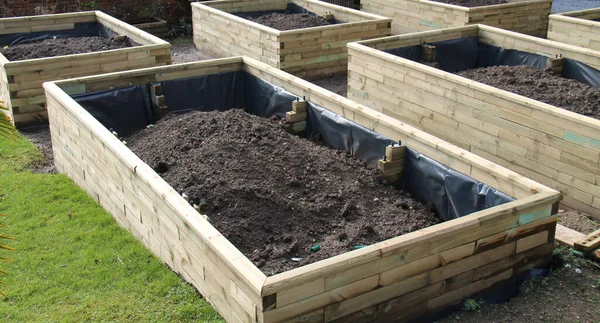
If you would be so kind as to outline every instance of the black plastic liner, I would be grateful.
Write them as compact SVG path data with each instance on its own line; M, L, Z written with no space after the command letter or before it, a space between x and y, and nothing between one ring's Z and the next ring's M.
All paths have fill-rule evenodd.
M468 37L464 38L429 43L436 46L436 60L439 64L441 69L448 72L455 73L466 70L485 67L505 65L508 66L527 65L542 69L546 68L547 60L546 56L511 49L507 49L479 42L478 37ZM600 71L580 62L566 58L563 73L564 77L576 80L596 88L600 87ZM385 50L385 52L414 61L419 62L421 53L421 45L415 45Z
M294 3L288 3L285 10L258 11L248 12L231 13L239 17L247 19L248 18L256 18L266 14L276 13L285 14L308 14L314 16L320 16L315 13L310 11ZM345 23L345 21L337 20L334 15L334 19L326 20L331 24L336 24Z
M119 35L107 27L97 22L92 22L88 23L75 23L75 28L71 29L50 31L45 31L26 33L5 34L0 36L0 47L8 46L12 46L25 43L46 40L44 39L61 38L88 37L96 36L97 37L108 38L117 36Z
M196 77L158 82L162 85L166 103L172 113L194 110L208 111L215 110L223 111L235 108L243 108L249 113L266 117L274 115L284 117L286 112L291 110L291 102L299 98L287 91L243 71L237 71ZM405 174L402 185L418 198L434 204L440 216L445 220L449 220L514 200L513 198L431 159L412 149L407 149L405 160ZM120 89L72 96L80 105L100 121L104 126L121 134L130 133L155 122L152 116L149 85L139 85ZM336 149L348 151L372 167L376 167L378 160L382 158L386 146L396 142L346 119L319 106L309 102L307 117L307 135L319 133L326 144Z

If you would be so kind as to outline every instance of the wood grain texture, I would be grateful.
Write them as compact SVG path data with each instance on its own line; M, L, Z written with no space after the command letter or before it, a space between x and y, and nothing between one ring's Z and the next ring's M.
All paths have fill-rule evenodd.
M427 310L439 310L496 282L509 278L517 266L526 261L536 263L551 253L551 248L542 248L545 240L553 240L556 217L552 215L552 205L560 199L559 193L390 117L320 88L304 80L247 57L234 57L223 59L128 71L46 83L56 167L81 186L116 218L118 222L200 291L228 322L358 322L367 320L386 321L401 314L408 318L415 318L420 312L406 311L403 304L421 304L434 296L436 301L427 305ZM163 80L235 70L243 70L311 102L420 151L426 151L441 162L454 165L487 184L502 188L518 197L515 201L485 210L269 277L265 276L148 166L71 99L66 93L78 94ZM500 264L497 270L488 267L490 263Z
M579 61L595 68L600 68L600 52L533 37L491 27L479 25L453 28L390 37L349 44L349 58L348 97L416 127L548 186L561 191L565 196L565 204L600 218L600 183L596 175L600 170L600 121L489 86L383 52L382 50L434 41L461 38L475 35L482 42L508 49L512 49L554 57L560 53L564 57Z

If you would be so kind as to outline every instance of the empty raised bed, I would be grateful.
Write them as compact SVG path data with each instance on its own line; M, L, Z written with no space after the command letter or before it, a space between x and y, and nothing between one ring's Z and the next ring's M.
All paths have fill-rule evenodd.
M554 40L564 43L596 50L600 50L600 8L591 9L549 15L548 39Z
M548 18L552 4L552 0L475 0L471 1L459 0L430 1L424 0L387 1L383 0L361 0L361 10L392 18L392 34L399 34L443 28L463 26L473 24L484 24L539 37L545 37L548 27Z
M278 322L294 319L316 322L342 321L405 320L441 310L501 281L511 285L529 269L546 267L552 252L559 193L407 125L250 58L231 58L88 77L45 84L56 166L90 194L126 228L202 293L228 322ZM381 165L385 176L389 166L406 170L400 183L417 198L434 205L438 215L448 221L355 249L347 244L348 252L273 275L266 275L254 263L262 266L259 259L250 260L215 227L220 215L210 208L208 220L197 211L149 165L144 162L107 128L122 134L143 129L154 123L154 116L168 108L170 114L193 110L227 110L243 107L246 112L261 116L287 116L293 130L303 125L309 136L319 133L325 144L341 151L338 158L349 161L348 153L369 165ZM243 145L224 144L221 158L227 158L232 148L257 153L263 135L278 143L280 138L245 122L233 122L228 129L252 128L258 134L239 139ZM246 227L274 227L277 221L253 221L261 210L243 212L241 203L224 201L222 212L233 212L240 207L239 221L230 223L237 227L246 219ZM142 131L148 132L179 119L201 118L197 121L219 126L212 116L220 116L219 112L193 112L199 115L171 116ZM302 192L277 197L288 207L280 213L282 219L290 215L298 204L320 205L318 201L303 200ZM232 158L222 165L214 164L214 172L234 171L251 172L253 166ZM320 172L324 164L309 166L292 159L284 173ZM180 145L181 150L209 147L213 139L199 140L190 132L189 140ZM271 187L266 177L264 189L253 192L241 186L239 194L253 201ZM345 198L345 191L364 182L358 178L355 183L339 188L341 193L323 194L322 198ZM168 140L177 143L181 132L192 131L191 127L177 127L175 122ZM189 162L180 160L162 166L150 160L168 180L168 169ZM262 206L265 213L280 209L280 203L267 203ZM188 190L190 202L204 208L193 190ZM199 169L190 183L200 183L207 179ZM404 158L390 146L402 141ZM320 186L311 182L297 188L301 191ZM317 219L311 229L317 231L323 225ZM206 133L222 131L224 127L214 126ZM322 243L321 252L327 252L328 243ZM229 188L228 180L217 184ZM276 150L286 149L286 140ZM335 174L329 172L326 177L335 180ZM303 113L301 100L306 99Z
M44 106L45 100L42 82L144 67L166 65L171 63L171 45L166 42L103 13L96 11L90 12L71 13L0 19L0 99L6 102L10 111L11 119L18 125L47 120ZM13 59L6 58L2 53L13 55Z
M566 110L570 108L597 117L599 113L600 52L523 35L487 26L480 25L454 28L379 39L349 45L349 98L355 100L453 143L461 147L560 191L564 194L564 204L595 216L600 216L600 120ZM470 74L487 73L485 68L499 65L528 65L542 70L549 66L571 83L577 83L580 90L576 92L566 91L567 87L558 87L547 96L562 107L555 106L462 77L454 73L476 68ZM550 72L540 73L544 79L535 79L533 73L522 78L527 81L521 93L543 92L548 84L547 78L553 77ZM522 82L514 71L506 71L513 76L502 86L510 86ZM484 74L490 79L504 77L499 69L512 69L494 67L491 74ZM587 111L569 106L572 102L587 104Z
M248 1L229 0L192 3L194 36L194 43L197 48L219 56L246 55L298 76L310 78L345 72L347 60L346 46L347 42L390 35L390 19L383 17L314 0L254 0ZM281 20L290 23L302 16L315 19L321 17L329 24L316 27L305 28L306 24L299 23L294 24L301 28L281 31L256 22L252 19L266 14L286 15Z

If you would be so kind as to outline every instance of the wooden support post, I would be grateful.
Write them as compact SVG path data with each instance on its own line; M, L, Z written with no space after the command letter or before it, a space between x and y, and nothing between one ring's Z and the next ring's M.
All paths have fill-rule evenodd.
M325 20L330 21L334 19L334 16L332 12L326 12L324 16L323 17Z
M439 68L439 64L437 63L435 58L436 52L436 46L427 44L422 44L421 47L421 63L430 66L437 68Z
M380 180L388 184L395 184L401 180L404 166L405 145L404 147L399 144L395 145L391 145L386 147L385 155L383 159L379 160L378 164L378 168L381 172L380 176Z
M556 58L549 58L547 63L547 67L551 70L553 74L562 76L563 72L565 58L564 60L564 57L558 57Z
M306 127L307 109L307 102L304 100L297 100L292 102L292 111L286 112L286 120L287 124L286 131L293 133L299 133L305 131Z
M163 117L168 111L168 110L162 88L161 84L150 84L151 99L153 116L155 122Z

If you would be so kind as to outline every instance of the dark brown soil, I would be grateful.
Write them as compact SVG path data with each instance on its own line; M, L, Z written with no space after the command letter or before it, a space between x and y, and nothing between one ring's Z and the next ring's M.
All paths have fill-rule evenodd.
M179 192L187 193L191 202L200 206L201 213L208 215L212 224L267 275L278 273L353 250L355 246L367 245L436 224L440 221L430 206L417 201L407 192L377 183L374 178L375 172L348 154L284 132L281 121L254 116L240 110L231 110L226 112L192 112L181 115L169 115L154 126L143 130L126 138L130 148L152 167ZM311 252L310 247L319 244L320 251Z
M94 52L131 47L129 41L124 38L79 37L73 37L75 38L48 39L41 41L22 44L2 48L0 51L8 60L13 61L68 55Z
M268 27L283 31L286 30L290 30L313 27L330 25L330 23L322 17L306 14L292 14L270 13L255 18L247 17L246 19L259 23Z
M548 70L541 70L534 67L521 65L523 66L497 66L467 70L458 73L458 75L489 85L561 108L594 118L600 119L600 90L578 81L561 77L553 74Z
M507 1L503 0L434 0L432 1L439 2L449 4L466 7L472 7L487 6L491 5L504 4L508 3Z
M328 90L344 97L348 96L347 95L347 74L342 74L344 75L339 75L326 77L321 79L314 80L311 82Z
M587 235L599 229L600 229L600 223L595 220L591 217L585 213L572 210L564 210L560 209L559 212L559 223L566 227Z
M29 166L30 170L34 172L46 174L51 173L56 173L53 160L53 153L50 132L49 126L46 124L44 125L32 126L21 129L20 133L36 146L41 151L43 158Z
M508 302L497 304L483 304L479 310L470 312L464 311L453 314L439 321L444 323L453 322L477 323L482 322L508 323L517 322L538 323L555 322L600 322L600 311L597 306L600 301L600 270L597 264L587 260L573 256L569 249L562 247L555 250L554 259L556 268L548 276L535 279L521 286L519 294Z

